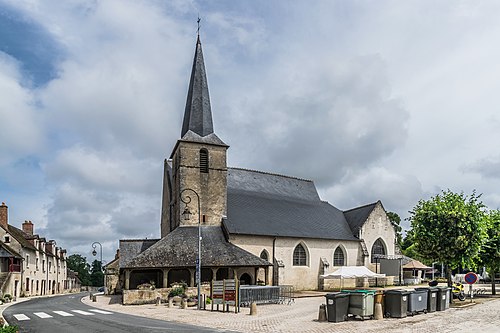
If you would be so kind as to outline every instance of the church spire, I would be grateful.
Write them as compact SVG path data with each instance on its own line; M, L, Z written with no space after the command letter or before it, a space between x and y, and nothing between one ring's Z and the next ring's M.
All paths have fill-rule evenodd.
M190 130L202 137L206 136L213 133L213 126L212 117L209 94L205 68L200 38L198 33L189 87L186 104L181 136L182 137Z

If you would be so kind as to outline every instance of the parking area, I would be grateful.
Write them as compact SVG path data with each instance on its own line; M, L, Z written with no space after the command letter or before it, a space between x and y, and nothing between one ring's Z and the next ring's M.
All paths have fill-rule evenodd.
M317 322L318 314L320 304L325 304L325 297L317 295L306 295L309 297L297 297L292 305L259 305L257 315L250 317L248 308L242 308L240 313L227 313L205 310L169 308L164 304L158 306L152 305L124 306L119 303L120 296L97 296L97 302L93 302L86 296L82 300L85 304L108 310L153 318L227 330L243 332L305 332L309 333L338 332L430 332L472 332L491 333L500 331L500 298L478 298L479 303L472 306L454 307L444 311L418 315L399 319L367 320L353 320L339 323Z

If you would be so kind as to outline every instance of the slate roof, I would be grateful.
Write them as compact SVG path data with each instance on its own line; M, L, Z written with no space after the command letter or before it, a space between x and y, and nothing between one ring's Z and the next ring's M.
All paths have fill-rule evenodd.
M35 251L38 249L32 244L26 239L31 237L32 236L17 228L11 225L8 225L8 232L24 247Z
M6 254L10 257L11 256L14 257L21 259L22 259L22 256L16 251L6 244L4 242L0 241L0 247L3 248L4 251L6 251L6 253L0 254L0 258L1 257ZM10 254L10 256L9 255L7 254Z
M291 177L243 169L229 168L228 172L227 217L223 221L224 226L230 234L239 234L254 235L347 240L358 240L352 233L342 211L325 202L321 201L312 181Z
M206 136L213 133L213 126L209 93L201 43L199 36L198 35L191 74L187 98L181 136L182 137L190 130L202 137Z
M132 240L120 240L119 243L120 254L119 259L119 266L124 267L133 259L138 255L143 252L154 244L160 240L158 239L134 239Z
M344 211L344 215L354 235L357 235L359 230L365 222L377 204L379 202L374 202L376 203L369 204L348 210Z
M180 226L133 259L128 262L124 265L120 264L120 268L155 268L170 267L174 268L194 267L197 258L198 248L198 226ZM202 253L201 257L202 267L207 267L264 266L268 266L272 264L232 244L227 241L220 226L201 226L202 238ZM120 247L120 256L123 250Z

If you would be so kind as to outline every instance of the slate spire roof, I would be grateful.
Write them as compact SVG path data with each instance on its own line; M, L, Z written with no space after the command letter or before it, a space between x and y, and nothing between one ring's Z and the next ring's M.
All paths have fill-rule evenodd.
M211 108L209 94L208 86L205 68L201 43L199 35L198 34L189 87L181 135L183 137L190 130L202 137L204 137L214 132L213 127Z

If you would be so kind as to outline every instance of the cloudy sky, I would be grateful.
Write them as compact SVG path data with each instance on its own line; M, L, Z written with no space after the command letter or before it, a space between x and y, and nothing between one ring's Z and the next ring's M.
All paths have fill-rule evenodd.
M120 238L159 238L159 224L163 159L169 156L180 132L196 36L196 17L201 15L201 32L216 134L231 146L228 153L229 165L313 179L323 198L342 210L381 200L387 210L397 212L404 218L420 198L428 198L443 189L471 193L475 188L489 208L500 208L500 101L500 1L271 1L105 0L38 1L0 0L0 200L8 204L10 223L19 227L24 220L33 220L36 231L74 253L80 253L90 258L93 240L103 243L105 260L111 260Z

